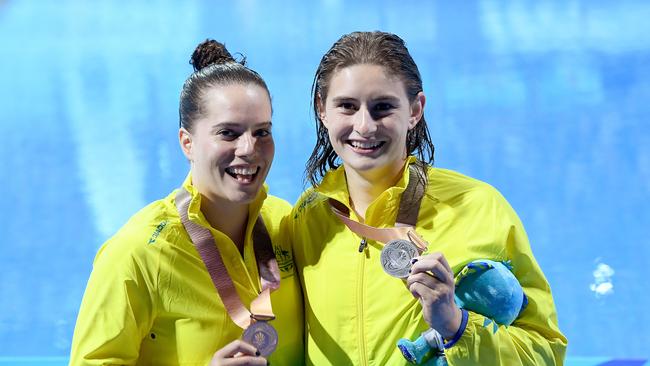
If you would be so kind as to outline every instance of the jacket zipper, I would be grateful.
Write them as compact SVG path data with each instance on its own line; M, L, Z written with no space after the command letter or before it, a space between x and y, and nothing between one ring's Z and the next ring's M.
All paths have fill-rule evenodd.
M357 304L358 321L359 347L360 353L359 357L360 361L360 365L367 365L366 352L366 346L364 327L364 281L365 251L367 250L367 246L362 249L359 254L358 277L359 278L357 291L359 300ZM365 237L362 241L365 242Z

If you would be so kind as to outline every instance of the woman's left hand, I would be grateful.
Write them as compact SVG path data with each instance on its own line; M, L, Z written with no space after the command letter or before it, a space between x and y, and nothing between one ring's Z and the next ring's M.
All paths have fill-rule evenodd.
M446 339L451 339L460 327L462 316L461 309L454 303L454 292L455 288L453 271L442 253L437 252L415 258L415 262L412 266L410 274L407 278L407 286L414 297L418 298L423 309L423 315L426 322Z

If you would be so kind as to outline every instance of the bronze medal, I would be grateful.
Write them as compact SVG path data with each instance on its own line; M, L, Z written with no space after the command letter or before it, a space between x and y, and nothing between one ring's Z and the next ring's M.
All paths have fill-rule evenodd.
M261 355L265 357L269 356L276 349L278 341L278 332L266 321L255 321L245 330L242 336L243 340L257 348Z

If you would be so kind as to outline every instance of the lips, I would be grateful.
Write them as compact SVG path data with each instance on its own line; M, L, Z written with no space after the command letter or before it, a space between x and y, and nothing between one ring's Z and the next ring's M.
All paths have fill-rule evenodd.
M348 140L347 143L350 146L356 151L362 153L368 153L376 151L380 149L386 142L384 141L366 141L352 140Z
M247 184L253 182L257 176L260 170L260 166L232 166L226 168L225 172L236 180L240 183Z

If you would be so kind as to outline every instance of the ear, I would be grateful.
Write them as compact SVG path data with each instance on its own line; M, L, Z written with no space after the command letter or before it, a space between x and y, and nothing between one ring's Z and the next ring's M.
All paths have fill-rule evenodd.
M187 159L191 162L193 161L192 148L192 136L189 131L188 132L185 128L181 127L179 130L179 142L182 150Z
M325 104L321 97L321 96L319 92L316 97L316 101L318 112L319 117L321 121L326 128L328 128L328 125L325 110Z
M415 100L411 105L411 116L409 120L409 130L413 129L417 124L422 119L424 111L424 107L426 100L426 98L423 92L419 92L416 96Z

